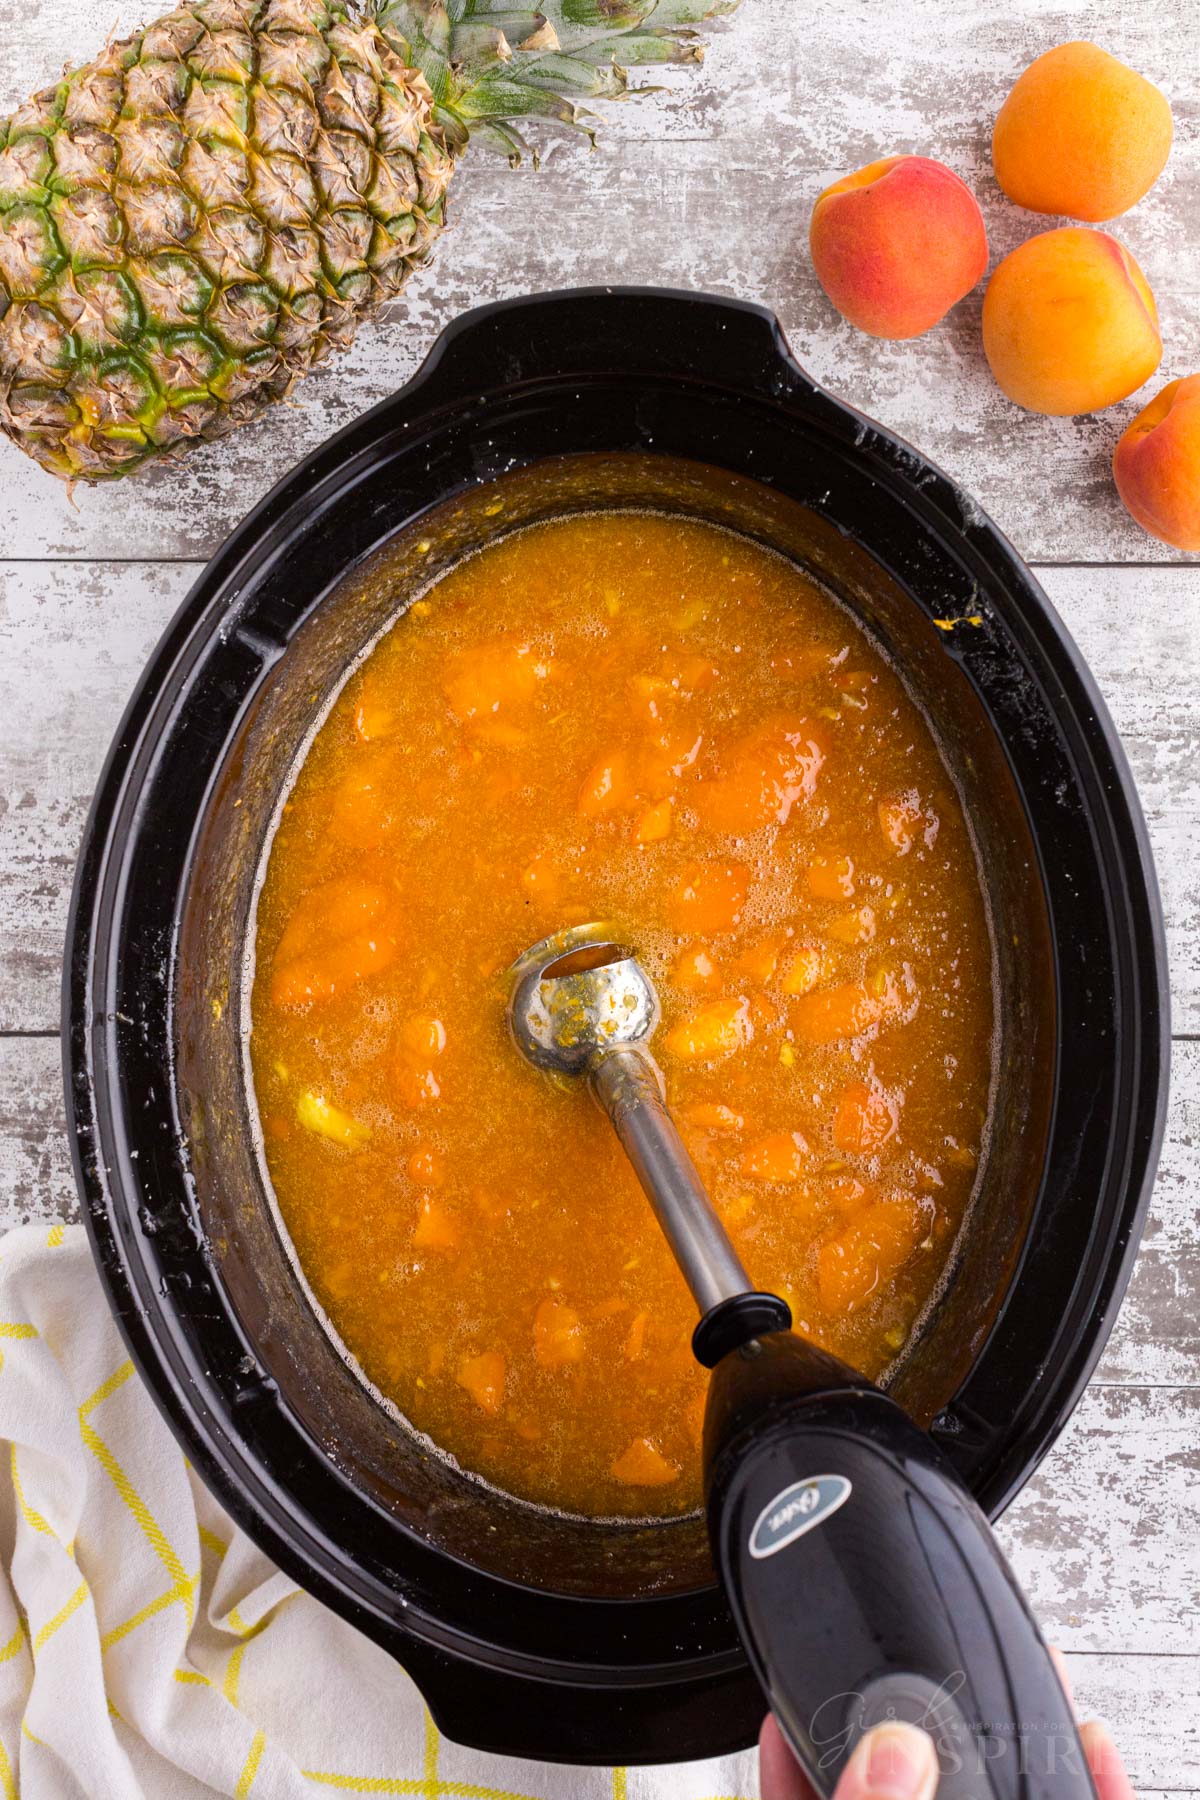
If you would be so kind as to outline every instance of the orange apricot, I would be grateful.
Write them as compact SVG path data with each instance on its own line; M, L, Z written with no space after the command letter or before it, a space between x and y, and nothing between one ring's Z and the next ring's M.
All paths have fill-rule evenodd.
M1128 210L1147 193L1161 174L1170 153L1173 131L1171 109L1161 92L1150 82L1094 43L1074 40L1043 53L1019 77L995 120L992 147L996 178L1009 199L1031 211L1093 222L1109 220Z
M636 842L642 844L661 842L670 836L672 827L673 801L667 797L644 810L637 820L634 834Z
M763 987L769 986L775 976L781 956L787 944L787 935L781 932L770 935L747 947L736 959L733 966L736 973Z
M626 810L635 803L637 791L628 757L621 750L602 755L590 768L581 786L577 802L577 811L581 817L602 817Z
M377 848L387 837L397 821L397 786L394 770L376 761L355 768L339 783L333 795L329 813L329 829L338 839L356 849Z
M1185 552L1200 552L1200 374L1170 382L1136 417L1119 440L1113 457L1113 472L1118 492L1129 513L1145 530L1166 543Z
M538 852L522 871L520 878L522 887L530 900L549 906L555 905L561 901L569 884L569 878L565 870L544 852Z
M703 655L668 650L663 657L664 673L673 686L684 695L693 695L710 691L720 676L715 664Z
M744 863L712 859L696 861L688 865L668 901L669 920L679 931L700 933L729 931L739 922L749 891L751 878L750 871Z
M683 1116L699 1130L721 1133L738 1133L744 1130L746 1122L744 1116L726 1104L709 1102L697 1102L683 1108Z
M412 1241L415 1248L432 1250L440 1254L453 1254L460 1248L462 1237L461 1227L458 1222L437 1200L427 1194L422 1201Z
M895 1135L899 1124L899 1106L895 1097L879 1086L860 1081L849 1084L841 1093L833 1123L833 1138L836 1148L845 1154L870 1154L882 1147Z
M815 945L801 946L788 962L781 985L784 993L790 996L799 996L812 992L825 977L828 966L828 959L825 951Z
M712 1002L699 1009L668 1032L664 1040L665 1047L672 1054L684 1061L714 1061L725 1057L746 1046L752 1041L754 1030L747 1001L743 998Z
M722 977L718 966L710 950L703 943L695 942L686 946L675 959L670 974L670 984L683 992L694 994L718 992L722 984Z
M459 1368L458 1380L483 1411L493 1416L497 1415L502 1408L506 1375L505 1357L499 1351L486 1351L476 1356L464 1359Z
M735 746L724 773L699 784L692 799L701 823L715 832L743 836L770 824L785 825L795 804L811 799L826 754L823 736L804 718L781 717L765 722Z
M933 1218L933 1202L908 1194L899 1194L874 1202L828 1236L819 1247L817 1263L818 1289L822 1306L827 1313L840 1317L859 1310L882 1285L888 1284L928 1234Z
M685 773L696 761L703 743L703 734L688 726L667 728L656 734L644 748L638 760L638 789L647 799L656 800L670 796Z
M836 309L856 327L876 337L898 339L915 337L930 329L979 282L987 267L988 247L982 212L968 186L944 164L921 156L899 156L879 160L827 187L815 203L810 226L810 248L817 277Z
M611 1472L613 1478L624 1485L639 1487L654 1487L667 1485L677 1479L680 1472L677 1466L667 1458L645 1437L634 1439L624 1452L612 1463Z
M915 987L910 978L902 981L889 972L868 980L816 990L800 996L794 1003L791 1020L797 1035L811 1043L822 1045L857 1036L885 1022L902 1016L912 1005L915 998Z
M1101 410L1122 400L1143 384L1156 369L1163 354L1154 297L1136 260L1109 234L1077 227L1064 227L1029 238L1002 260L991 277L983 305L983 343L992 374L1006 396L1027 410L1052 415L1073 415Z
M441 1020L431 1014L411 1014L402 1022L399 1035L402 1046L415 1057L433 1057L442 1054L446 1043L446 1032Z
M393 1090L399 1103L409 1109L416 1109L439 1101L441 1094L441 1085L433 1069L422 1065L405 1051L398 1060L393 1073Z
M316 1002L332 1000L363 980L388 968L399 953L395 898L382 885L340 876L308 891L296 904L276 950L270 989L273 1005L287 1010L304 1008Z
M535 1315L533 1329L535 1355L540 1365L550 1369L580 1361L583 1357L586 1349L581 1322L578 1313L564 1302L547 1297L540 1304Z
M551 671L551 662L527 642L505 638L460 651L449 659L443 681L443 690L454 713L464 721L483 719L522 706L532 699Z
M630 1324L623 1347L623 1355L627 1361L639 1361L645 1352L646 1333L650 1315L644 1308L636 1314Z
M806 878L809 891L815 898L834 901L852 897L855 891L853 862L848 856L840 855L832 857L818 857L808 866Z
M750 1178L770 1183L793 1183L801 1179L804 1173L808 1147L800 1132L778 1132L769 1134L747 1148L740 1158L738 1166L742 1174Z

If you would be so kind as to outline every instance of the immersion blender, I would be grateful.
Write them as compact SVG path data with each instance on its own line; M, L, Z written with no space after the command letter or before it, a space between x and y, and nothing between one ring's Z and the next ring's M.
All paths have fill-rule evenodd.
M1095 1800L1095 1790L1053 1661L990 1526L949 1461L894 1400L867 1379L793 1332L790 1309L780 1297L753 1288L667 1110L661 1076L646 1047L660 1019L656 990L627 946L601 926L581 926L541 941L514 965L509 1005L510 1030L520 1053L541 1070L586 1079L617 1133L699 1308L693 1354L711 1372L704 1427L704 1482L712 1553L743 1645L784 1734L818 1792L829 1797L860 1735L883 1719L904 1719L929 1731L939 1752L939 1800Z

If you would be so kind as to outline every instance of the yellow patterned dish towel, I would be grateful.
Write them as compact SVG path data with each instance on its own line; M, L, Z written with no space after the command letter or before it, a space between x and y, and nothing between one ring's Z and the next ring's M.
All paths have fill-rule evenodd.
M389 1657L284 1576L230 1520L193 1474L130 1363L106 1306L82 1227L29 1226L0 1240L0 1435L7 1474L0 1527L0 1797L25 1800L208 1800L212 1795L292 1800L344 1794L417 1796L430 1800L724 1800L754 1794L757 1774L753 1755L654 1769L584 1769L517 1761L468 1751L439 1736L413 1684Z

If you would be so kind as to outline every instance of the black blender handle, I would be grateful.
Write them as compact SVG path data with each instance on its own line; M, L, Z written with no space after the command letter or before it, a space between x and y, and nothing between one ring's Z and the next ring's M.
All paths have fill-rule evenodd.
M1053 1660L990 1526L948 1461L893 1400L791 1333L773 1333L726 1354L714 1370L704 1434L709 1527L720 1575L746 1651L785 1735L819 1793L829 1796L857 1740L870 1726L895 1717L924 1727L934 1739L941 1767L938 1800L1096 1800L1090 1773Z

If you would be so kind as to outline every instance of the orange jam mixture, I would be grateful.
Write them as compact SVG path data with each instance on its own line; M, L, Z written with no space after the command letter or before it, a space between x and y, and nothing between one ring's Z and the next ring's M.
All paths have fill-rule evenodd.
M674 1514L697 1505L704 1378L689 1354L695 1309L607 1123L586 1091L560 1087L521 1061L505 1030L506 969L531 942L573 921L616 920L659 986L665 1020L653 1045L684 1137L753 1279L790 1299L799 1328L875 1376L896 1357L942 1275L974 1183L986 1118L993 1020L990 940L970 834L928 727L890 667L848 615L791 564L744 540L693 520L613 512L556 520L509 536L462 563L415 603L349 680L314 740L281 816L259 905L250 1051L270 1177L302 1268L346 1348L406 1418L464 1466L515 1494L589 1515Z

